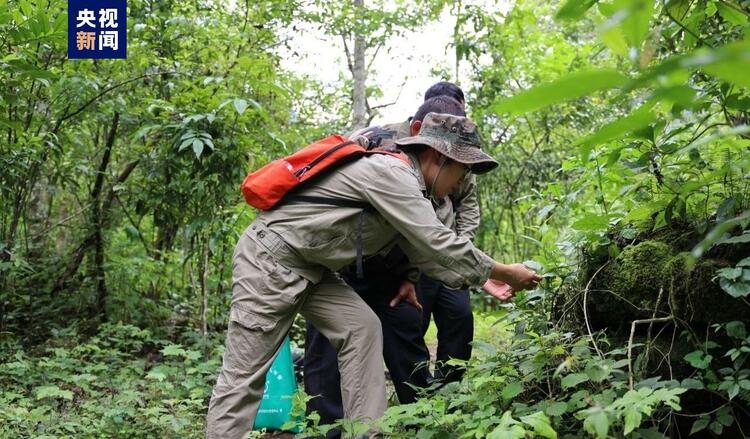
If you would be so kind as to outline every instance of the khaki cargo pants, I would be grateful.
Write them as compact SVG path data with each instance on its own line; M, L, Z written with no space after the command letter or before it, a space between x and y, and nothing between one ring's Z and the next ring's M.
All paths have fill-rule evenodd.
M382 353L382 332L379 319L365 302L345 283L333 273L326 272L319 283L314 283L279 264L274 256L284 244L276 235L257 226L248 228L238 242L233 259L233 296L222 368L213 391L208 410L206 438L211 439L243 439L252 428L264 390L265 376L294 320L296 313L300 313L326 336L337 350L345 419L370 420L380 417L386 409L386 395Z

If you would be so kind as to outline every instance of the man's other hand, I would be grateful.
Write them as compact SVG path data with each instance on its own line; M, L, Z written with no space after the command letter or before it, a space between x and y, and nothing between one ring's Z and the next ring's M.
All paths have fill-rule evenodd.
M415 285L413 282L404 280L400 286L398 293L389 303L390 307L395 307L399 302L405 301L421 311L422 310L422 306L418 301L416 293Z
M499 300L506 301L510 299L514 296L515 292L510 285L501 281L490 279L489 278L482 287L485 292Z

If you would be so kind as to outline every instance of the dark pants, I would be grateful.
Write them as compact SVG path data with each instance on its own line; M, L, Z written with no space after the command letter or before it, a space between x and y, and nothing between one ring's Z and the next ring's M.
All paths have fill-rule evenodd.
M437 347L435 373L435 379L444 382L459 381L463 376L464 369L459 367L451 366L444 364L451 358L467 360L471 357L471 342L473 338L473 317L468 289L451 289L428 277L423 275L417 287L418 298L423 307L422 335L424 336L429 326L430 318L434 319L437 330ZM388 348L384 344L384 349Z
M424 335L429 325L430 315L434 316L438 330L438 361L445 361L450 358L470 359L473 333L473 321L468 291L448 289L441 284L424 276L417 286L417 294L424 308L424 314L409 304L402 302L392 309L388 304L398 291L401 280L382 272L379 276L371 275L361 279L347 277L346 280L372 308L382 322L384 359L394 385L399 402L410 403L416 401L417 391L410 386L421 388L428 386L432 378L427 367L429 352L424 342ZM317 411L321 418L320 424L327 424L343 417L339 376L336 352L325 337L308 323L306 335L304 365L304 381L306 394L316 396L308 403L307 412ZM462 372L458 369L439 364L436 368L436 378L447 381L461 379ZM330 432L328 438L338 437L338 432Z

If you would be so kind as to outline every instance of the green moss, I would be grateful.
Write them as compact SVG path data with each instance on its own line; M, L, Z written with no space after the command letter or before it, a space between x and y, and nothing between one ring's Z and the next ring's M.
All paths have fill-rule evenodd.
M682 321L702 325L718 322L736 320L747 321L747 305L724 292L714 280L718 269L732 265L731 260L719 259L714 255L693 261L685 246L675 234L667 234L657 239L646 240L632 245L624 245L621 252L616 256L612 253L582 249L582 258L579 286L566 294L566 300L561 309L581 308L581 292L588 286L588 316L594 330L606 328L610 334L628 333L630 322L635 319L650 318L653 314L660 291L664 291L658 307L661 315L672 314ZM592 281L592 275L604 266ZM584 320L567 317L573 322ZM668 238L666 242L660 238Z
M689 288L690 269L691 259L690 254L686 252L679 253L668 261L666 265L665 273L667 277L670 307L674 315L684 319L688 312L688 308L692 308L690 299L685 293Z
M609 289L642 307L654 307L660 289L664 286L668 262L673 258L673 250L669 245L656 241L646 241L636 245L625 247L608 269L609 281Z
M717 270L727 266L726 262L710 259L699 260L691 269L688 262L689 257L687 253L679 253L670 266L670 302L673 314L684 321L706 323L736 320L746 320L746 306L738 300L725 293L714 280Z

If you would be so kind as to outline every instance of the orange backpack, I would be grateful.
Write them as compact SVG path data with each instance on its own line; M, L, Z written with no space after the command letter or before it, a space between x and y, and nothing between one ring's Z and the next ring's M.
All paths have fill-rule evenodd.
M368 150L356 142L351 141L339 135L333 135L317 141L286 157L274 161L251 173L246 177L241 185L241 190L247 203L262 210L269 210L275 206L292 190L311 178L331 168L335 165L354 160L368 154L383 154L395 156L411 166L409 159L403 153L386 151L381 149ZM313 201L323 201L310 197L296 197ZM341 203L333 202L332 204L341 205Z

